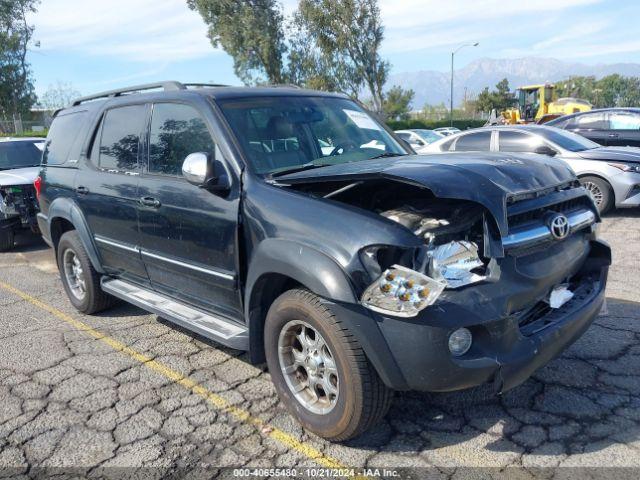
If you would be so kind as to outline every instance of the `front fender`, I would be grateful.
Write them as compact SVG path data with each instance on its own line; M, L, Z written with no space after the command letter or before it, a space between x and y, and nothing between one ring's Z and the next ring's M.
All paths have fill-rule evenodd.
M100 273L105 273L102 267L102 263L97 249L84 216L78 205L71 198L57 198L51 204L49 208L47 221L49 238L51 239L54 246L57 245L57 239L55 239L51 228L55 219L62 219L66 220L72 224L77 232L95 270Z
M249 307L251 295L254 287L262 275L275 273L288 277L300 283L316 294L325 298L346 303L357 303L357 299L352 286L345 273L337 263L326 255L311 247L292 241L277 239L266 239L261 242L253 253L247 277L245 296L245 307L247 318L249 318Z

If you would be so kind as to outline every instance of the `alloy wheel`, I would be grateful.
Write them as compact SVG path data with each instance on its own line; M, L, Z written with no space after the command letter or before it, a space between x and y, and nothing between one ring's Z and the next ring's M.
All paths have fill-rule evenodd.
M603 193L599 186L592 182L587 181L583 183L584 188L591 194L597 206L599 206L602 204L604 197Z
M282 373L291 392L301 405L312 413L323 415L328 414L336 405L339 394L339 378L334 356L325 340L317 330L307 323L301 320L292 320L283 327L279 336L278 345L278 357Z
M72 294L79 300L83 300L86 294L86 284L83 267L76 253L72 249L68 249L64 252L63 259L63 268L66 281Z

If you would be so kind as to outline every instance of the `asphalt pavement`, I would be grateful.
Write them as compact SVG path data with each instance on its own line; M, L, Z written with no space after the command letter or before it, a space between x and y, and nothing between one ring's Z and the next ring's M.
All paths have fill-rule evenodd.
M71 307L60 283L52 252L38 238L25 234L14 251L0 254L0 475L35 476L39 474L69 472L78 475L138 475L140 479L198 472L237 476L293 473L269 468L295 468L295 473L326 477L332 473L312 468L344 468L347 473L384 474L463 478L473 473L522 478L568 474L576 478L640 477L640 210L618 212L606 217L600 235L612 245L614 257L607 293L607 309L577 343L522 385L498 398L483 389L451 394L398 393L385 420L362 437L342 444L328 442L303 430L279 402L264 366L251 366L243 353L216 345L125 303L93 317L80 314ZM246 471L218 470L224 467L246 467Z

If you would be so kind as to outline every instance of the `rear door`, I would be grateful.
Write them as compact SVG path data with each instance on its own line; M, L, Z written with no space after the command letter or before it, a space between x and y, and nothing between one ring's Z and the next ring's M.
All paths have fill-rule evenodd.
M574 117L572 121L567 125L566 129L579 134L593 141L602 145L607 145L609 138L609 125L604 112L593 112Z
M218 160L224 161L208 126L213 114L205 101L192 104L165 102L154 103L152 109L148 139L148 153L138 191L140 236L142 257L154 289L160 292L196 306L233 318L241 317L240 299L236 282L239 181L233 180L230 192L214 193L189 183L182 177L182 164L188 154L203 152Z
M105 111L95 131L89 157L86 162L80 162L75 182L75 195L92 233L105 270L112 275L143 284L148 284L148 278L140 256L137 211L138 198L137 191L140 171L139 162L142 146L141 137L145 129L148 107L145 103L111 108Z
M607 145L614 146L632 146L636 147L640 146L640 114L633 112L609 112L608 117L610 130L608 137Z

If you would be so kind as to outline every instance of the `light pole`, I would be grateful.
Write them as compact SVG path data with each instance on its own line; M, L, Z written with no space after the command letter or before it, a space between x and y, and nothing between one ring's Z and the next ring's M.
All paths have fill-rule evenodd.
M461 45L451 53L451 68L450 91L450 126L453 126L453 102L454 68L454 55L461 49L467 46L471 46L475 47L479 45L479 42L472 43Z

